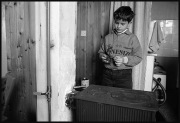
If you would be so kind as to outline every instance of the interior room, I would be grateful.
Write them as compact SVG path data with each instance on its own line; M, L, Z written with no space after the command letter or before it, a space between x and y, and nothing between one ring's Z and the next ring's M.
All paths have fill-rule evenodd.
M179 27L179 6L178 1L156 1L97 1L93 2L87 1L74 1L70 2L62 1L55 1L29 2L5 1L1 3L1 122L18 121L47 121L51 122L56 121L123 121L177 122L179 119ZM120 6L129 6L135 14L131 24L128 28L129 31L137 36L140 45L142 49L142 61L137 65L132 67L132 89L126 89L115 87L110 87L102 85L102 79L104 64L101 60L98 53L104 38L116 28L113 14Z

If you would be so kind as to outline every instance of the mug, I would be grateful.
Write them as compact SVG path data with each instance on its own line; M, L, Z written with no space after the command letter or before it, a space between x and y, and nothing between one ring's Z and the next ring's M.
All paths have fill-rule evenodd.
M85 78L81 80L81 85L87 87L89 86L89 79Z

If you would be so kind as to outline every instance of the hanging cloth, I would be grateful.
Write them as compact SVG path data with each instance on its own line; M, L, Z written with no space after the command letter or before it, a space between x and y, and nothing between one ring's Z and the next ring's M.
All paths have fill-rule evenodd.
M157 20L154 24L154 26L151 38L149 45L149 49L151 50L150 53L156 53L159 49L161 44L164 39L164 37L160 26L160 22L158 21Z

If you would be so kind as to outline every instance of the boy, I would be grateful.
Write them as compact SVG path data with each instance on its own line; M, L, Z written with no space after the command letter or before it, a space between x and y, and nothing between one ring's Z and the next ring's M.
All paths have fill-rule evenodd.
M128 29L135 15L134 13L129 6L122 6L116 10L113 14L114 21L115 27L111 34L106 35L104 41L101 46L98 52L100 58L104 64L105 67L103 71L102 80L102 85L107 86L111 86L115 87L132 89L132 67L138 64L142 61L142 50L138 39L136 35L131 33Z

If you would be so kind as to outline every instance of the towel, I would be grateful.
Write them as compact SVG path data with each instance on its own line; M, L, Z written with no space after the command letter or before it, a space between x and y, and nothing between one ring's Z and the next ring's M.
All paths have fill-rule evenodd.
M149 45L149 49L151 50L150 53L156 53L159 49L161 44L164 40L164 37L160 26L160 22L158 21L157 20L154 24L154 26L151 38Z

